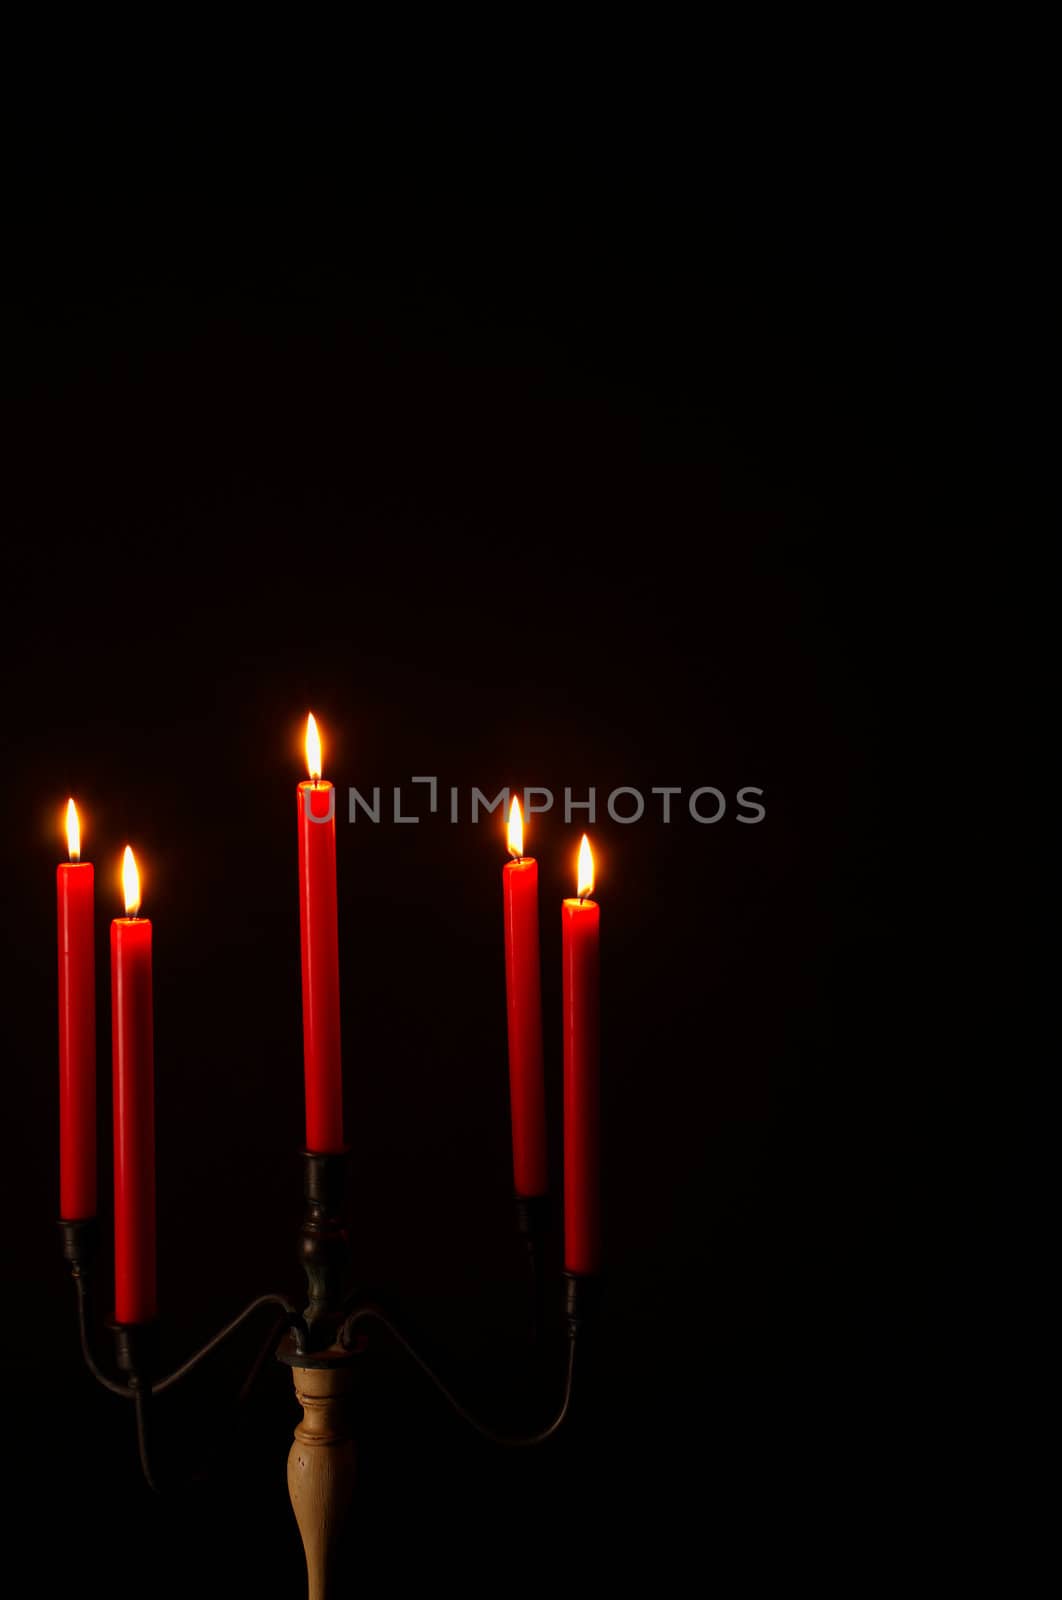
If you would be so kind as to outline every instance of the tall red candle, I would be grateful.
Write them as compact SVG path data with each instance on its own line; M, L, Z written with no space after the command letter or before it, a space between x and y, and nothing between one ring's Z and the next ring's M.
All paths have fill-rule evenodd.
M601 1257L600 1202L599 937L599 906L587 897L593 891L593 862L588 840L584 834L579 857L578 898L562 901L563 1013L564 1025L564 1145L565 1269L572 1274L592 1274L599 1270Z
M111 969L113 1076L115 1253L115 1321L128 1324L149 1322L157 1316L154 1088L152 966L152 924L138 915L140 900L139 878L132 851L126 847L123 863L123 880L127 915L111 923Z
M68 862L57 866L59 1042L60 1211L64 1220L84 1220L96 1215L97 1195L96 1148L96 1059L94 938L94 870L91 863L80 861L80 826L74 801L70 798L67 809Z
M523 855L523 826L519 800L514 796L509 814L508 847L514 859L503 867L503 893L510 1090L514 1183L516 1194L527 1198L546 1194L548 1186L542 1035L537 861Z
M307 1149L324 1154L344 1151L343 1128L335 824L335 792L332 784L321 779L321 748L316 722L311 713L307 723L306 752L310 779L298 785L299 890Z

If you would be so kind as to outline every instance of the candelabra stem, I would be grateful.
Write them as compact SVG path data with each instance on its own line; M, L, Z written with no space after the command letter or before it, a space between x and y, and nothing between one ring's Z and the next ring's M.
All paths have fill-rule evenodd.
M304 1183L305 1209L300 1241L300 1256L307 1278L309 1301L304 1318L314 1344L327 1346L330 1340L328 1324L340 1312L343 1295L343 1280L347 1262L347 1233L344 1220L347 1156L343 1154L326 1154L304 1151Z
M308 1600L327 1600L334 1575L343 1526L354 1495L356 1468L355 1450L347 1418L347 1398L353 1379L353 1358L346 1352L334 1351L334 1359L311 1367L293 1366L295 1394L304 1416L296 1427L288 1461L288 1487L307 1562Z

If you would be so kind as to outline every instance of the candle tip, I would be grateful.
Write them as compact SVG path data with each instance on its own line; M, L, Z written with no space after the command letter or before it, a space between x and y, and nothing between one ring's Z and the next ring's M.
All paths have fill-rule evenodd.
M131 847L126 845L123 857L122 870L123 890L126 916L137 917L140 907L140 882L138 869Z
M523 818L518 796L514 795L511 803L508 822L507 848L514 859L518 861L523 858Z
M588 837L584 832L581 842L578 857L577 890L578 897L581 902L594 892L594 861Z
M80 826L78 812L72 796L68 801L66 816L66 826L69 860L75 863L80 860Z
M320 780L322 772L322 751L320 735L314 716L311 711L308 715L305 742L306 759L308 771L311 781L316 782Z

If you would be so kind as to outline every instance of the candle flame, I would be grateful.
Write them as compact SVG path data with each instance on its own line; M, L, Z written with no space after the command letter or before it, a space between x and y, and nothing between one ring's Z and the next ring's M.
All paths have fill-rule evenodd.
M514 795L511 804L508 825L507 847L511 855L518 861L523 855L524 830L522 813L518 797Z
M307 720L305 746L307 767L311 780L316 782L320 779L322 772L322 759L320 734L314 716L310 713Z
M80 824L77 810L74 800L69 798L66 813L66 828L69 858L71 862L78 862L80 858Z
M593 893L594 885L594 861L588 837L584 834L581 841L578 860L578 896L580 901Z
M122 874L125 908L127 916L137 917L140 907L140 882L139 873L131 847L126 846L123 857Z

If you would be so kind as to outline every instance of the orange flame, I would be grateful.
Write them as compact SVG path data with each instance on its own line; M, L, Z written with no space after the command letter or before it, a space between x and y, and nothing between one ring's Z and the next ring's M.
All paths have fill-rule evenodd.
M320 778L322 773L322 752L320 735L316 721L312 713L309 713L307 723L305 745L307 767L311 781L317 782Z
M78 862L80 858L80 824L77 810L74 800L69 798L66 814L66 828L69 858L71 862Z
M508 825L507 847L511 855L518 860L522 858L523 854L524 830L522 813L518 797L514 795L511 804Z
M140 907L140 882L139 873L131 847L126 846L123 857L122 876L125 907L127 916L137 917Z
M594 861L588 837L584 834L581 841L578 860L578 898L582 900L593 893L594 885Z

